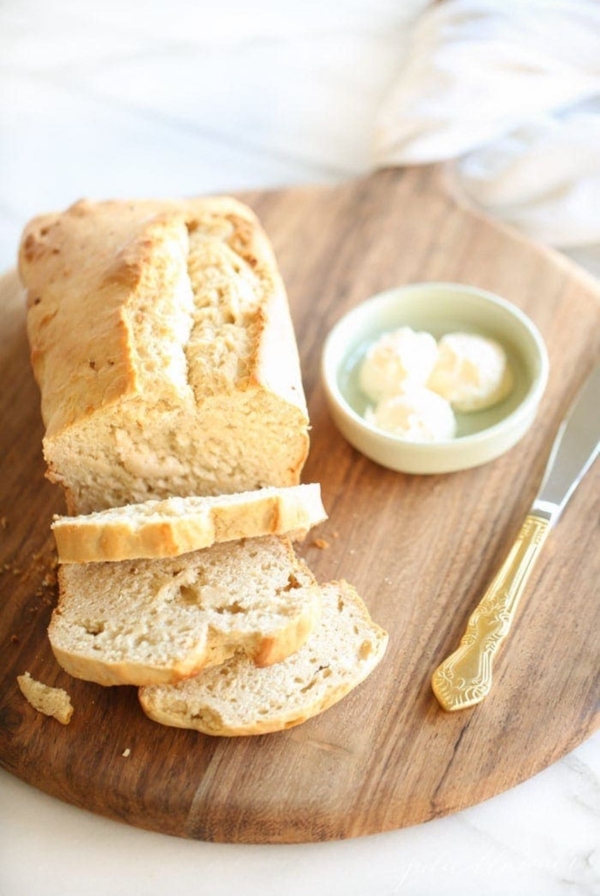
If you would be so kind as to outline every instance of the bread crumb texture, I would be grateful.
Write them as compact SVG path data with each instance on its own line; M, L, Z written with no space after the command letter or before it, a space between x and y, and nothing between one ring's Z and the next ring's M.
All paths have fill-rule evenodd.
M122 684L142 685L175 682L198 673L203 667L221 663L240 649L255 663L262 665L278 662L302 646L321 614L320 589L306 565L296 557L289 539L272 536L220 544L177 558L63 566L59 572L60 596L48 630L52 650L61 666L71 675L105 685Z
M46 685L31 677L30 672L26 672L17 677L19 688L26 699L35 710L47 716L53 717L62 724L66 725L70 722L73 712L73 708L70 696L65 690Z
M225 736L264 734L293 727L333 705L367 677L383 657L388 641L387 633L372 621L366 607L353 587L344 581L325 585L321 588L322 602L322 619L303 647L285 660L268 668L258 668L239 653L221 666L210 669L193 678L170 687L150 687L139 689L140 702L147 715L159 723L198 730L206 734Z

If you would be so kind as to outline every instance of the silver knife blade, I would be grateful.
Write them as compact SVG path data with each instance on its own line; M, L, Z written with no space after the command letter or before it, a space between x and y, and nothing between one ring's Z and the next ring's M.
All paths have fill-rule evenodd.
M594 369L578 393L560 427L554 441L540 489L531 509L535 514L549 520L550 525L555 525L573 493L598 455L600 448L600 364Z

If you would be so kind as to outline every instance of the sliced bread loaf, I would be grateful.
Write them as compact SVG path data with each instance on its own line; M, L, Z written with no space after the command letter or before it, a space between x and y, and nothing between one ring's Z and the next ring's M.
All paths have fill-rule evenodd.
M209 669L197 676L174 686L143 687L139 693L141 705L147 715L159 723L176 727L196 729L207 734L225 736L265 734L294 726L330 707L366 678L382 658L387 645L388 634L373 622L359 595L348 583L342 581L322 586L322 618L303 647L285 660L268 668L257 668L244 655L238 654L221 666Z
M250 663L265 665L279 661L301 647L321 614L320 591L307 567L295 556L289 539L272 536L218 544L178 558L91 564L70 564L59 568L60 597L49 627L49 640L58 662L71 675L105 685L124 684L146 685L173 682L198 673L204 666L221 663L239 650L247 655Z
M19 257L19 272L27 293L27 322L33 369L40 386L45 433L44 448L49 478L65 487L69 513L81 513L178 495L213 495L298 483L308 449L308 420L296 343L284 286L269 242L252 211L232 198L225 197L178 201L79 202L62 213L44 215L31 221L24 230Z
M176 497L96 512L85 516L56 517L52 525L60 563L115 561L127 559L172 557L204 548L216 543L271 534L287 534L293 538L301 538L313 526L326 519L318 483L282 488L268 488L232 495L205 497Z

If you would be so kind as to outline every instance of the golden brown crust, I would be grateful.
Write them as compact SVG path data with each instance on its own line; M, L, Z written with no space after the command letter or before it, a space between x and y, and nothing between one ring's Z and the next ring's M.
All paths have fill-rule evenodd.
M129 506L117 510L77 517L56 517L52 525L61 563L83 563L143 558L173 557L207 547L215 543L273 534L286 534L293 538L302 538L310 528L326 519L318 484L306 484L285 489L262 489L220 499L180 498Z
M33 367L42 393L42 410L49 438L79 420L136 391L139 371L133 349L131 329L127 326L126 309L145 294L150 296L173 289L182 272L174 259L173 247L187 248L187 230L231 224L226 240L263 278L270 291L278 289L278 277L271 248L251 210L227 197L176 202L164 201L101 202L79 201L64 212L34 218L24 229L19 254L19 275L27 290L28 326ZM66 383L65 370L71 375Z
M220 392L224 396L253 392L272 396L287 416L285 440L294 440L289 459L271 479L253 474L242 486L239 480L198 488L197 493L227 492L269 484L296 484L308 452L308 420L292 326L284 289L269 242L251 209L228 197L178 201L79 202L64 212L37 217L24 228L19 257L19 272L27 291L28 330L33 368L42 394L42 414L47 428L43 446L51 478L64 486L70 512L80 512L121 503L114 498L83 497L82 486L70 462L73 439L81 446L99 434L89 430L105 427L99 442L113 442L107 466L118 466L120 448L113 443L116 428L129 433L132 426L146 427L144 408L163 400L171 409L191 401L184 413L199 411ZM193 310L190 244L217 270L221 264L220 283L206 285L206 290L228 288L227 270L240 282L232 288L232 301L250 292L253 311L242 313L243 347L239 354L229 345L223 370L216 373L211 354L203 361L203 352L215 341L197 325L206 295ZM146 490L146 498L179 492L164 486L165 474L161 469ZM124 499L138 500L131 487L123 486ZM240 465L235 454L226 461L232 470ZM209 370L214 381L204 390ZM157 349L165 331L162 355ZM221 341L227 347L229 333Z

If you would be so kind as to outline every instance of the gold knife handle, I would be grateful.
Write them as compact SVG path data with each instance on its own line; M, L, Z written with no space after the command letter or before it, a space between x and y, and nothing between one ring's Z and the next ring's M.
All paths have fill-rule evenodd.
M492 664L502 642L510 630L520 599L536 560L549 532L550 521L532 513L527 516L507 557L471 616L459 647L437 668L432 677L432 686L434 693L442 708L448 711L455 711L469 707L481 702L490 691L492 684Z

